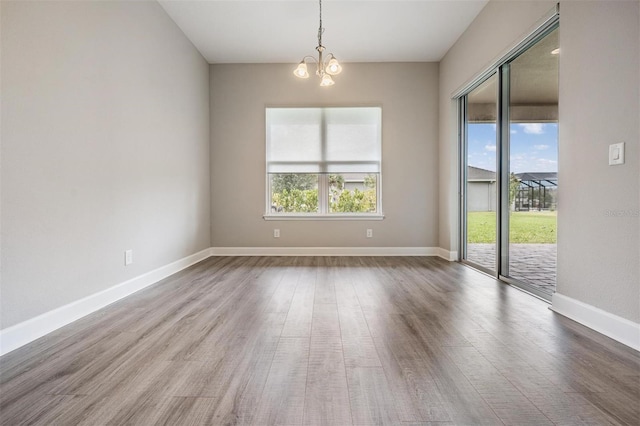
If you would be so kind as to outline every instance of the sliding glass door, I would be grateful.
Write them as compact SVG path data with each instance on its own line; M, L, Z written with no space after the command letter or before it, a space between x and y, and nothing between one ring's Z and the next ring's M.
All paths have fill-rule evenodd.
M508 207L503 210L504 221L508 224L508 247L502 248L509 253L505 258L506 263L501 270L502 275L515 280L530 291L550 296L556 289L556 249L558 186L558 64L559 57L558 29L555 29L509 63L509 88L508 107L509 115L508 156L505 160L509 180Z
M549 299L555 290L556 276L556 215L558 199L558 63L559 57L558 28L557 21L550 25L472 86L459 98L461 147L461 261L542 297Z
M465 101L465 159L464 174L465 212L463 216L464 242L464 258L478 268L493 274L497 271L496 245L497 237L497 160L496 152L497 134L496 120L497 114L497 74L494 74L467 95Z

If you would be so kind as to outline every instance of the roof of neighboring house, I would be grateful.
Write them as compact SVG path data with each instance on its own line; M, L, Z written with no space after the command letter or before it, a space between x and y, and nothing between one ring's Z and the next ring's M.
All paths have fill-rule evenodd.
M518 180L523 181L544 182L542 181L552 182L556 182L558 178L557 172L525 172L514 174L514 175ZM496 173L492 171L472 166L467 166L467 181L487 181L492 182L496 180Z
M496 181L496 173L492 171L472 166L468 166L467 173L467 180L472 181Z

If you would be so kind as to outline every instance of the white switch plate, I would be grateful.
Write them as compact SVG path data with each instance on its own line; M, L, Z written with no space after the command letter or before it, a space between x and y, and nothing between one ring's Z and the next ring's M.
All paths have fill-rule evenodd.
M280 238L280 231L279 229L275 229L274 228L273 233L274 238Z
M129 265L133 263L133 254L131 249L125 251L125 266Z
M625 143L623 142L609 145L609 165L617 165L624 164L624 159Z
M371 229L367 229L366 232L366 237L368 238L372 238L373 236L373 230Z

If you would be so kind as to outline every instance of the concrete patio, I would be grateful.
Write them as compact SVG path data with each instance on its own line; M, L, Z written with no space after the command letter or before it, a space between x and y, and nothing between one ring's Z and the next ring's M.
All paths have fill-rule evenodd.
M510 255L509 276L522 281L538 288L545 293L551 295L555 291L556 283L556 270L557 248L556 244L510 244ZM495 245L491 244L469 243L467 249L467 258L468 260L490 269L495 269Z

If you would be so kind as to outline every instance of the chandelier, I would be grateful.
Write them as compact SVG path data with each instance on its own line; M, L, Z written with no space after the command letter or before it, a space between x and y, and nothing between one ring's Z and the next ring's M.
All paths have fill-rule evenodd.
M312 56L306 56L302 59L293 73L296 77L303 78L308 78L309 74L307 68L307 60L310 60L317 65L316 75L321 78L320 86L330 86L334 84L332 76L339 74L343 69L333 54L331 52L326 59L326 64L323 58L323 52L325 48L322 44L322 36L324 29L322 26L322 0L319 0L319 17L318 40L318 46L315 48L318 52L318 59Z

